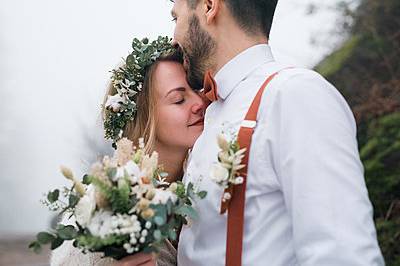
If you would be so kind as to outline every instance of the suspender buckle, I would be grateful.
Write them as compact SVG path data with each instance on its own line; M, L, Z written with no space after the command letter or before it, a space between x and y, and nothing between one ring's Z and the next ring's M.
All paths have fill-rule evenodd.
M251 128L255 128L257 123L256 121L250 120L243 120L241 124L241 127Z

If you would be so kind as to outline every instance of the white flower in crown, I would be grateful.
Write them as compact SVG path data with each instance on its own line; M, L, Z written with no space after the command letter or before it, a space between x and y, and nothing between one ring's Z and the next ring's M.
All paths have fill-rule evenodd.
M118 94L112 96L108 96L107 100L105 104L105 108L107 109L111 109L114 112L119 112L120 109L122 105L126 103L126 98L121 96Z
M210 178L224 189L228 188L231 185L238 185L244 183L244 178L237 172L246 166L240 163L244 157L246 149L240 149L239 145L237 141L234 137L228 139L224 134L219 134L217 138L217 142L220 149L218 153L218 161L213 165L211 169ZM230 193L226 193L222 196L224 200L230 200L230 195L224 195Z

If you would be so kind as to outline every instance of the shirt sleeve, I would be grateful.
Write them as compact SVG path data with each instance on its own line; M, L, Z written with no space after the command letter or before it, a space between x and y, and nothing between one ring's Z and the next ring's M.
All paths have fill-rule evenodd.
M385 265L377 241L371 206L363 175L363 167L359 157L356 136L356 128L353 115L345 100L335 88L318 74L312 71L304 70L291 75L279 87L273 107L276 119L277 145L273 146L274 159L285 202L293 225L292 229L296 254L299 264L313 266L317 265L332 266L345 265L359 266Z

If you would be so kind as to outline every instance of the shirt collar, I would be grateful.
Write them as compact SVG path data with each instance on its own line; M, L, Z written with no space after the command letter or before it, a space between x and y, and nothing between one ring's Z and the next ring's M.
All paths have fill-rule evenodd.
M218 96L222 99L227 98L234 88L251 73L257 68L261 65L274 60L270 46L267 44L259 44L251 47L245 50L233 58L218 71L215 76L215 80L217 84L218 88Z

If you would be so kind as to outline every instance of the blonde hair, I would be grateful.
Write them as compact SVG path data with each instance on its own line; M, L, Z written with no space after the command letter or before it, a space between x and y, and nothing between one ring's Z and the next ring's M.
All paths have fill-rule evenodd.
M148 154L153 150L156 140L156 125L157 121L156 116L156 92L154 82L156 69L160 62L175 62L183 65L183 59L181 53L178 51L174 51L173 53L159 57L157 60L146 68L146 72L142 89L135 97L136 97L135 101L137 105L137 110L135 114L134 119L129 121L124 127L122 136L127 138L137 145L139 138L144 138L145 144L145 150ZM104 120L106 110L104 107L108 97L116 94L117 92L110 81L107 87L107 91L104 98L103 103L102 115Z

